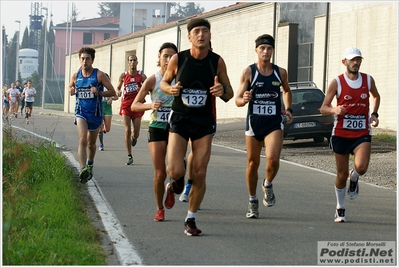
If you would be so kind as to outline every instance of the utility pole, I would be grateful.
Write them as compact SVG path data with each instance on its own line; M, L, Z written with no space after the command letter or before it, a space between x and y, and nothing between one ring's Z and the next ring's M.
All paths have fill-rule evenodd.
M15 80L13 81L17 81L19 78L19 49L20 29L21 21L19 20L15 20L15 22L19 24L19 28L16 42L16 63Z
M46 16L44 37L44 50L43 69L43 80L42 99L42 107L40 108L44 109L45 97L46 84L47 76L47 31L48 13L48 9L47 7L43 7L40 9L46 10Z

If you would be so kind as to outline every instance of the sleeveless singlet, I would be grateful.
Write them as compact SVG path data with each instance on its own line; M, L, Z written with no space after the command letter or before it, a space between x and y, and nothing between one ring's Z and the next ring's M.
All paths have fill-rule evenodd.
M124 102L128 102L132 103L137 95L140 88L141 88L143 80L142 75L142 71L137 71L137 74L133 75L131 75L126 70L124 78L124 84L123 97L122 101Z
M218 63L220 56L210 50L208 54L204 59L199 60L194 58L190 55L190 50L186 50L178 53L178 73L175 80L180 82L183 87L179 94L181 95L175 97L172 106L173 112L188 115L195 121L202 123L204 122L212 124L214 123L214 116L212 100L212 95L209 90L214 84L214 78L216 74Z
M345 115L334 115L335 120L332 132L332 136L336 136L346 138L359 138L367 135L371 135L371 130L369 108L369 98L370 94L369 91L371 87L370 76L364 73L359 73L360 75L356 81L349 80L344 73L335 78L338 83L337 97L337 106L341 105L344 106L347 111Z
M150 122L149 127L160 128L164 129L167 127L169 114L171 110L173 99L174 101L174 96L165 93L161 90L159 85L163 78L160 72L159 71L155 73L156 82L153 90L151 93L151 101L153 102L157 100L161 100L164 104L157 110L153 110L150 116ZM174 80L170 84L175 84Z
M78 70L75 84L76 92L76 98L75 115L92 116L98 116L102 118L103 114L102 113L102 98L92 93L90 89L91 85L99 88L98 90L102 91L102 86L98 82L97 77L97 73L98 69L94 67L93 71L89 77L83 77L82 70Z
M265 76L259 73L256 64L252 64L250 67L252 71L252 80L250 89L253 89L252 98L248 105L246 124L246 131L252 129L256 135L263 135L263 129L271 122L282 121L281 112L281 96L280 89L282 82L279 72L279 66L272 64L274 70L272 74L268 76Z

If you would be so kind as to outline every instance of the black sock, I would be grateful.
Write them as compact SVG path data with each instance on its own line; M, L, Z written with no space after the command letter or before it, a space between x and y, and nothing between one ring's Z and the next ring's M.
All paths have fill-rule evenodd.
M102 130L99 134L99 136L100 144L103 145L103 134Z

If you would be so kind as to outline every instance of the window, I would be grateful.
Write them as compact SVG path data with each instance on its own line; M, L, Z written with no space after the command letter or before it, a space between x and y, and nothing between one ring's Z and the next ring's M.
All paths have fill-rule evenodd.
M83 33L83 44L90 44L94 43L92 41L92 33Z
M104 40L111 38L110 37L110 33L104 33Z

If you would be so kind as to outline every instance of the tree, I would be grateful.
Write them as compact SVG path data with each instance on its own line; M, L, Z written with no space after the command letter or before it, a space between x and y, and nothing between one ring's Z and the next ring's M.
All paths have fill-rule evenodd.
M29 34L28 27L26 27L24 33L23 32L22 42L20 48L21 49L29 48Z
M7 46L7 56L6 54L7 60L6 64L7 72L7 78L6 78L9 84L10 84L15 81L16 63L16 49L18 37L18 33L16 32L15 32L13 37L10 41ZM18 77L19 79L19 74Z
M7 47L8 41L5 28L3 25L2 30L2 58L3 56L2 65L2 74L1 79L3 80L3 84L6 83L8 84L10 82L6 81L8 80L7 75Z
M54 63L53 56L54 51L55 35L54 30L51 28L54 26L52 20L50 20L50 25L47 34L47 43L48 47L47 62L47 80L52 78L53 68L53 61Z
M120 3L118 2L102 2L97 4L100 10L98 13L101 17L119 17L120 15Z
M74 4L72 2L72 13L71 18L72 16L72 21L75 22L77 21L77 16L78 18L79 13L76 8Z
M180 3L179 2L175 8L177 17L187 17L202 13L206 10L198 4L197 4L193 2L186 2L186 5L184 6L180 5Z

